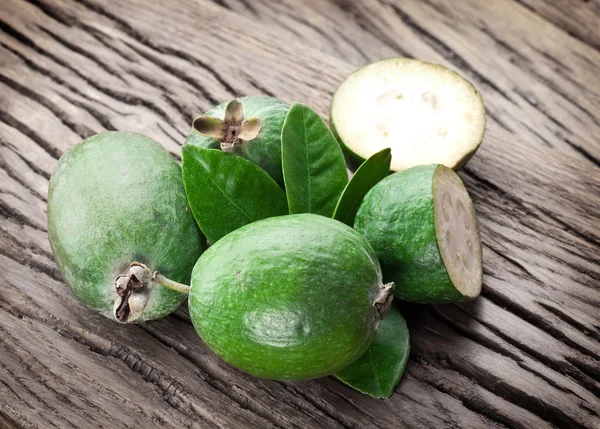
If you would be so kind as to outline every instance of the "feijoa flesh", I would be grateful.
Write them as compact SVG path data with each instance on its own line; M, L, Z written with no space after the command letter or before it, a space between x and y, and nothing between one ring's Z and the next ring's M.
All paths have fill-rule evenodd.
M161 285L156 281L155 271L176 282L189 283L192 268L205 247L205 241L188 207L179 165L161 145L151 139L138 134L122 132L105 132L89 138L68 150L60 159L50 181L48 200L48 230L50 244L63 278L83 303L104 315L120 322L136 322L163 317L173 311L187 296Z
M327 375L348 366L368 348L376 334L380 321L389 307L393 293L393 284L383 285L377 256L361 235L341 222L314 214L298 214L265 219L242 227L225 236L204 253L194 268L189 299L190 316L197 331L209 347L230 364L258 377L283 380L308 379Z
M193 126L185 143L215 149L220 149L243 157L253 162L266 171L280 186L284 186L281 155L281 134L285 118L290 106L278 99L270 97L250 96L232 100L219 105L194 120Z
M348 160L356 167L372 155L388 147L392 150L391 170L400 171L417 165L442 164L457 170L475 153L483 138L486 122L484 105L480 94L471 83L457 73L442 66L408 58L390 58L362 67L347 78L338 88L333 97L330 110L330 121L332 129Z
M477 221L472 202L461 180L454 171L442 165L416 166L391 175L381 181L370 190L360 207L355 222L355 229L363 234L375 251L381 264L384 280L396 283L396 296L404 300L425 303L445 303L465 301L473 299L480 294L482 283L482 249Z

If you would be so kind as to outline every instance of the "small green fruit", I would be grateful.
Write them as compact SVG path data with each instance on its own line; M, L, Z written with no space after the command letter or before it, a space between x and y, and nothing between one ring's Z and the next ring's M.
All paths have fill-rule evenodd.
M363 237L351 228L337 221L314 214L299 214L266 219L245 226L229 234L208 249L194 267L189 302L190 314L195 328L208 346L229 363L247 372L260 377L285 380L309 379L330 374L348 365L361 355L371 344L383 316L389 307L393 293L393 284L382 285L380 268L375 254Z
M185 143L193 145L226 151L248 159L266 171L280 186L284 186L281 155L281 134L285 118L290 106L278 99L269 97L250 96L237 99L221 104L194 120L193 127Z
M157 271L174 281L188 283L192 268L205 247L205 241L188 207L179 165L159 144L149 138L134 133L106 132L87 139L70 149L61 157L50 181L48 200L48 229L50 245L64 279L81 301L93 309L120 322L141 321L163 317L175 309L185 298L185 294L176 292L157 283L153 272Z
M415 167L390 175L372 188L364 199L356 217L355 228L364 235L377 254L383 271L384 280L396 282L396 296L404 300L425 303L445 303L471 300L480 294L482 283L482 250L476 216L471 200L462 182L456 173L442 164Z

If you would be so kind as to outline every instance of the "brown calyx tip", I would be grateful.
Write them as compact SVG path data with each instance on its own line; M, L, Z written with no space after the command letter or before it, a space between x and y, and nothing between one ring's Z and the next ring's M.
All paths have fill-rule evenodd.
M144 309L148 299L148 294L147 285L151 279L152 273L145 265L138 262L132 262L126 274L119 275L115 280L115 291L117 295L113 309L113 316L118 322L125 323L130 323L140 317Z
M384 284L380 285L379 289L375 297L373 302L373 306L378 313L381 319L383 319L387 313L392 303L394 295L395 286L394 282Z
M257 137L262 128L262 122L258 117L253 117L246 120L244 118L242 103L237 100L232 100L226 107L225 115L223 120L213 117L205 116L201 116L195 119L193 123L193 127L199 134L220 140L220 149L226 152L232 152L240 145Z

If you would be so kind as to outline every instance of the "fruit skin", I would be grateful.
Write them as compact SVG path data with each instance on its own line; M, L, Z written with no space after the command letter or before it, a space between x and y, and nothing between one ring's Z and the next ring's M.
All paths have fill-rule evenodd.
M290 108L286 103L278 99L270 97L252 96L239 98L243 108L244 118L258 117L262 122L262 129L257 137L244 143L236 148L233 153L243 157L253 162L266 171L280 186L284 187L281 156L281 133L286 115ZM185 143L215 149L220 149L220 141L214 138L201 135L192 128ZM225 110L229 101L216 106L203 115L223 119L225 115Z
M227 235L207 250L194 267L189 302L190 315L196 330L210 348L230 364L259 377L284 380L301 380L328 375L350 364L369 347L379 326L380 315L373 306L373 298L381 286L381 271L375 254L363 237L351 228L337 221L314 214L297 214L266 219L245 226Z
M438 245L434 220L433 193L433 176L439 164L413 167L390 175L370 190L359 209L354 226L364 236L374 249L382 267L384 281L394 281L396 285L395 296L404 300L423 303L445 303L467 301L473 299L463 295L453 284L443 262Z
M139 261L174 281L188 283L193 266L205 247L205 241L188 207L179 165L164 148L151 139L138 134L122 132L105 132L89 138L68 150L60 159L50 181L48 200L48 228L50 245L64 279L83 303L106 316L112 318L113 305L117 297L114 283L117 276L127 271L130 262ZM136 321L155 319L168 315L186 296L151 281L149 299L142 314Z
M419 61L410 58L396 57L389 58L365 65L356 70L342 82L334 92L330 106L329 116L330 122L330 129L338 142L343 152L347 162L352 171L358 169L363 162L367 159L356 153L348 146L344 142L336 128L335 122L333 118L333 109L338 91L347 79L357 73L375 64L386 62L409 61ZM471 159L478 149L483 141L484 133L482 132L477 145L471 151L467 153L455 164L446 166L456 171L460 169ZM447 73L451 73L458 76L470 84L468 80L464 79L460 74L453 70L437 64L431 64L432 66L439 67L440 71ZM480 92L471 84L473 90L478 96L483 106L484 103ZM486 120L484 115L484 125ZM485 124L483 128L485 131Z

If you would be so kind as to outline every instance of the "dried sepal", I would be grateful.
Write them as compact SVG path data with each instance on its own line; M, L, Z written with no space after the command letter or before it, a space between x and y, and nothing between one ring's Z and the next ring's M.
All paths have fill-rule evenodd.
M196 131L202 135L210 137L221 140L225 137L225 122L217 118L205 116L200 116L195 119L193 123L193 127Z
M262 122L258 117L254 117L247 120L243 121L241 125L241 129L239 134L239 138L244 141L248 141L253 139L257 137L261 130L262 126Z
M227 105L225 113L224 122L227 124L240 124L244 120L243 107L241 103L236 99L234 99Z
M395 285L394 281L389 283L383 284L379 287L378 294L374 297L373 306L379 314L381 318L385 317L392 303L394 295Z
M130 323L139 318L143 312L148 300L148 292L147 287L152 278L152 273L145 265L138 262L133 262L130 266L126 274L119 275L115 280L115 292L117 296L113 308L113 315L116 320L122 323Z
M193 123L193 128L200 134L205 136L214 138L220 141L220 148L225 152L232 152L240 145L257 137L262 129L262 122L257 116L244 121L243 106L238 100L232 100L226 107L225 115L223 120L214 117L204 116L197 117Z

